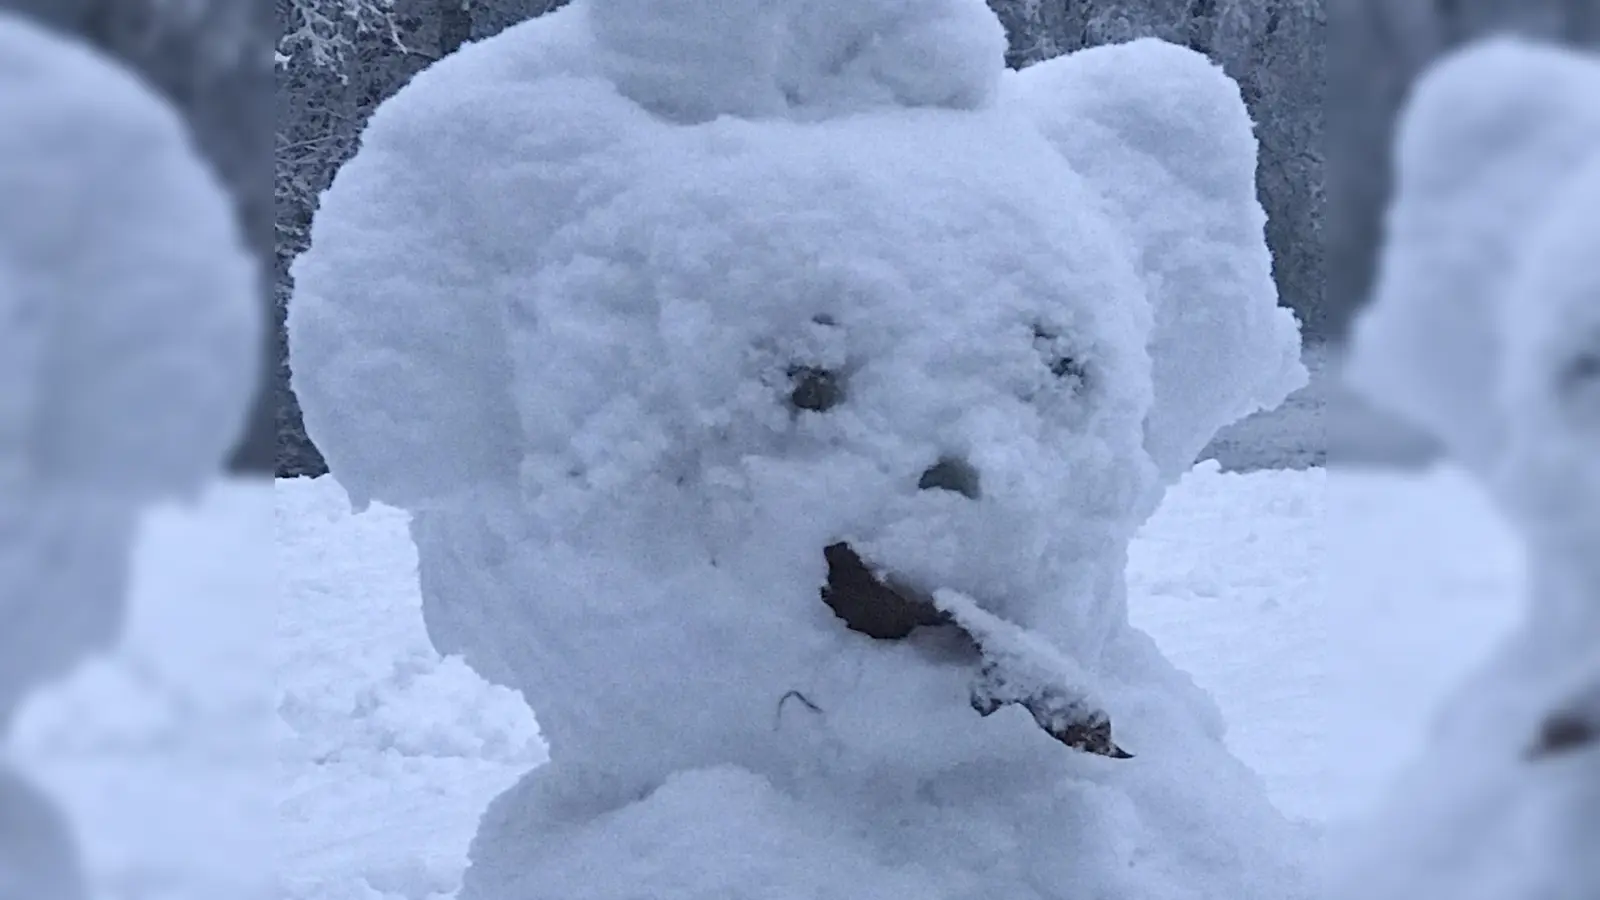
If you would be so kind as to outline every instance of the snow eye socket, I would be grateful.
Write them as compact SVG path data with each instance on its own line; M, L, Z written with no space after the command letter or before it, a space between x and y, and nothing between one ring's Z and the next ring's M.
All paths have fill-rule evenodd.
M1081 382L1084 378L1086 373L1081 363L1069 355L1062 354L1052 357L1048 362L1051 371L1057 378L1069 379L1075 382Z
M1559 375L1559 382L1561 393L1570 393L1588 388L1600 379L1600 351L1591 351L1579 355L1562 368Z
M1035 325L1033 331L1035 345L1043 355L1045 363L1053 375L1060 379L1069 380L1076 384L1082 384L1087 374L1082 363L1062 348L1059 335L1043 326Z
M827 369L813 366L791 366L787 373L793 385L789 398L791 405L797 409L821 413L830 410L839 404L843 398L842 386L836 373Z

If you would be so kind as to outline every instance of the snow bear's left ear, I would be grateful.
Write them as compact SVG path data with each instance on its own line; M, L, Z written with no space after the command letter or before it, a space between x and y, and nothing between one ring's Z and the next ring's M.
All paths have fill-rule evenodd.
M375 499L415 511L487 485L515 483L524 445L514 391L517 335L538 327L537 305L551 237L590 206L606 202L649 166L651 118L599 76L583 5L575 4L465 47L423 71L373 113L356 156L344 165L320 202L308 250L296 261L287 323L293 378L308 430L355 503Z
M1419 81L1404 112L1395 155L1395 194L1386 221L1386 238L1371 304L1355 322L1345 369L1347 380L1376 404L1427 429L1470 469L1484 474L1501 454L1506 435L1494 407L1494 392L1504 370L1500 317L1527 235L1600 139L1600 65L1586 55L1499 37L1470 47L1440 62Z
M1028 116L1074 171L1088 179L1105 199L1110 217L1128 234L1151 306L1154 399L1146 421L1145 445L1166 481L1186 471L1218 429L1256 410L1276 406L1307 380L1299 355L1299 329L1290 311L1279 307L1264 230L1266 219L1256 192L1257 141L1238 85L1204 55L1164 41L1148 39L1087 49L1034 65L1009 77L1002 94L1001 106Z

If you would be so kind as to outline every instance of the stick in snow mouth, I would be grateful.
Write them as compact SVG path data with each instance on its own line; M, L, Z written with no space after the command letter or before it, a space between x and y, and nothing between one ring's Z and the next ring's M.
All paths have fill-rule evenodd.
M905 639L917 626L949 624L950 620L930 600L917 596L914 591L887 583L878 577L847 542L837 542L825 548L824 555L828 565L828 579L821 592L822 599L850 629L880 640Z
M821 600L852 630L879 640L902 640L920 626L953 626L969 637L984 661L972 687L970 703L980 716L987 717L1006 705L1018 705L1028 711L1040 728L1063 745L1079 751L1115 759L1133 758L1113 742L1110 718L1061 672L1066 668L1046 650L1018 637L1021 629L967 602L959 611L911 589L878 576L847 542L838 542L823 548L828 567L827 583L821 588Z

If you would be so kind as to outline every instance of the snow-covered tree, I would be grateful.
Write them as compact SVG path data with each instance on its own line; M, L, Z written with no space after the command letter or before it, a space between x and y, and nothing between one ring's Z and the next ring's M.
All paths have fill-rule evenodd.
M400 43L399 26L394 17L393 0L276 0L276 13L280 26L280 35L276 51L276 62L279 67L289 65L298 57L311 66L340 72L357 53L357 41L368 35L377 35L380 39Z
M1330 897L1363 899L1589 897L1600 889L1600 769L1594 735L1600 679L1600 264L1600 61L1592 56L1501 38L1452 54L1422 76L1404 112L1395 153L1396 187L1373 305L1356 321L1347 374L1373 403L1406 417L1432 434L1460 464L1479 477L1523 540L1528 576L1524 620L1446 703L1424 749L1377 814L1347 835Z
M476 837L462 898L935 896L1305 899L1316 894L1308 841L1272 808L1258 779L1225 749L1218 711L1128 620L1123 571L1132 534L1217 429L1302 385L1297 324L1277 302L1256 187L1256 142L1239 86L1199 53L1153 40L1087 50L1009 72L1001 26L981 0L804 0L584 0L470 46L422 72L375 112L358 151L322 199L307 251L296 260L288 327L307 424L351 498L410 510L429 634L436 646L529 699L552 758L492 804Z

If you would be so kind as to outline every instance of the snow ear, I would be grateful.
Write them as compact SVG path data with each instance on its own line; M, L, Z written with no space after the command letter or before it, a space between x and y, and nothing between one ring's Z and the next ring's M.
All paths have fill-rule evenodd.
M1166 482L1176 480L1222 427L1257 410L1276 406L1308 379L1300 360L1299 327L1290 311L1279 306L1256 184L1257 146L1250 117L1237 84L1217 65L1200 53L1159 40L1147 39L1083 50L1034 65L1012 76L1003 104L1026 113L1071 169L1092 183L1126 235L1150 302L1153 399L1145 424L1145 446Z
M1506 367L1500 325L1509 286L1529 232L1600 139L1600 111L1593 99L1600 86L1600 64L1582 54L1499 37L1467 48L1439 63L1418 81L1402 117L1395 155L1395 193L1385 222L1386 232L1373 299L1354 325L1345 372L1348 383L1378 406L1415 423L1439 439L1465 466L1484 474L1502 450L1504 425L1494 411L1494 393Z
M351 494L415 511L483 484L515 484L525 445L513 390L519 337L540 326L540 296L551 238L583 212L584 194L608 198L622 188L594 174L647 168L621 145L648 116L596 76L582 4L515 26L505 39L471 44L425 70L374 112L358 151L324 194L313 225L311 247L296 260L287 322L294 383L309 433Z

